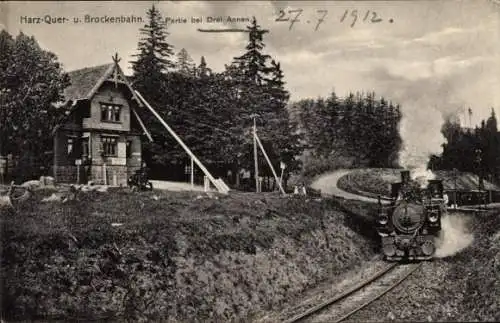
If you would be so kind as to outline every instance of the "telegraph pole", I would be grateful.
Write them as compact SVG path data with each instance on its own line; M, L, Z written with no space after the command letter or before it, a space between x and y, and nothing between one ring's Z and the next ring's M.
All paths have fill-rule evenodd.
M258 160L257 142L256 135L257 131L256 124L256 114L253 114L253 138L254 156L255 178L256 192L259 193L259 179Z
M458 172L457 168L455 168L453 169L454 183L454 207L456 207L458 206L457 201L457 178Z

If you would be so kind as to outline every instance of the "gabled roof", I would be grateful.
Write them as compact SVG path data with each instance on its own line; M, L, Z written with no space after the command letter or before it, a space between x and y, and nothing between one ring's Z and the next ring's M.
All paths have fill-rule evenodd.
M88 67L72 71L68 73L71 84L64 91L65 101L74 101L84 99L90 99L97 89L102 83L113 71L114 63L110 63L93 67Z
M64 116L53 129L52 134L56 132L62 124L66 121L70 114L74 112L77 107L78 100L91 100L96 93L106 80L120 81L128 88L133 98L141 108L144 104L137 96L131 84L131 77L125 75L118 64L119 61L117 53L113 59L113 63L79 69L69 72L70 84L64 91L64 96L65 102L60 102L54 105L57 107L64 107L68 108ZM149 141L154 141L136 111L131 107L132 112L148 137Z

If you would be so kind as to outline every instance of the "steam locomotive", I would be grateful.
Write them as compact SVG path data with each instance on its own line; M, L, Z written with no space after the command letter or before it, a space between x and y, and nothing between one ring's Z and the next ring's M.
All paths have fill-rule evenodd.
M429 180L425 187L410 179L410 171L401 171L401 182L391 184L391 202L387 205L382 205L379 197L379 210L376 222L376 228L381 240L381 248L385 259L389 261L412 260L428 260L433 258L436 249L435 240L441 230L441 218L446 211L445 200L443 192L443 184L441 180Z

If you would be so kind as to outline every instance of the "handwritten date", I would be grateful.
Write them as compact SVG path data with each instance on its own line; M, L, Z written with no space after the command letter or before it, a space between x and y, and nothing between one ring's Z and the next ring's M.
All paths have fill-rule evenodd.
M354 27L356 23L362 19L362 22L367 23L378 23L383 20L378 16L377 12L369 10L361 12L356 9L346 9L343 13L339 20L340 23L346 23L350 20L350 28ZM303 9L295 9L286 11L284 10L279 10L278 17L274 20L277 22L289 22L289 30L291 30L296 23L301 22L301 19L299 19L302 15L304 11ZM328 10L316 10L315 25L314 31L318 31L320 25L324 22L328 14ZM310 20L306 20L307 24L311 22ZM392 23L392 18L388 21Z

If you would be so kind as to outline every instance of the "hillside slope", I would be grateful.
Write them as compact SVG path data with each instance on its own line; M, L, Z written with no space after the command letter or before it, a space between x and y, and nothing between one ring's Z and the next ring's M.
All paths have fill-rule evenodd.
M344 226L345 215L326 201L290 197L284 198L272 194L232 193L228 197L187 192L164 192L132 193L126 190L81 193L76 200L67 202L42 202L43 198L51 195L52 191L37 191L35 198L19 206L17 213L2 213L2 317L9 320L42 319L123 321L125 317L135 320L154 320L160 317L174 321L213 321L246 320L266 310L276 310L308 288L327 278L349 269L372 256L372 246L362 237Z

